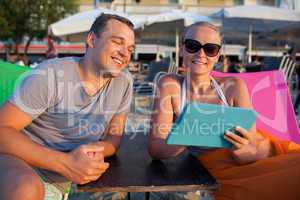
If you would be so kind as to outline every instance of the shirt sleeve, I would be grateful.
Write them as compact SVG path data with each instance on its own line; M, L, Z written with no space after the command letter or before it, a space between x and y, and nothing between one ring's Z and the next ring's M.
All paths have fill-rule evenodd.
M45 61L38 66L27 75L20 83L16 88L13 94L8 101L16 106L24 112L29 115L34 119L40 115L48 108L54 105L55 93L55 75L54 70L51 66L51 61Z
M127 87L125 87L124 91L125 91L120 105L116 113L117 114L126 114L130 112L131 104L133 97L133 79L132 79L129 74L128 77L130 77L126 80L128 80Z

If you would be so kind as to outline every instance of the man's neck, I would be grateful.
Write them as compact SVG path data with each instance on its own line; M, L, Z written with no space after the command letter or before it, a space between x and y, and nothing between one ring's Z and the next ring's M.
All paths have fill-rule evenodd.
M82 82L82 84L86 92L89 96L92 96L98 92L110 79L110 78L103 77L103 73L102 75L99 70L98 72L90 61L84 57L79 61L79 73L80 79Z

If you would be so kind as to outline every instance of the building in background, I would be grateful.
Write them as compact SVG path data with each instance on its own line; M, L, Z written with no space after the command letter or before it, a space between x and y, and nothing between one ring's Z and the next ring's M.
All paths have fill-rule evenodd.
M79 12L82 12L94 9L98 7L111 9L120 12L124 12L130 15L150 15L157 14L177 9L199 13L202 15L208 15L217 11L224 7L243 5L263 5L281 7L289 8L291 9L299 7L300 1L298 0L224 0L77 0L79 7ZM158 58L160 55L165 57L166 56L174 55L174 45L160 43L158 38L158 44L154 43L145 43L137 41L137 47L134 56L135 59L147 59ZM75 55L84 53L85 49L84 43L68 43L62 42L55 45L55 47L60 55ZM245 51L245 46L235 44L225 47L227 56L236 56L238 60L242 59L242 52ZM30 46L29 53L34 55L39 54L41 55L45 53L47 49L46 42L40 42L36 41ZM271 50L256 51L256 55L276 56L280 56L282 51L281 49L273 50L275 49L269 49ZM0 46L0 54L5 52L2 52L1 43ZM20 51L23 49L21 44Z
M85 11L97 8L97 7L106 8L126 13L130 15L150 15L157 14L169 11L173 9L180 9L186 11L196 12L202 15L208 15L217 11L224 7L234 6L241 5L258 5L275 6L279 7L279 3L278 0L79 0L78 2L80 5L80 11ZM159 45L148 45L144 44L140 45L138 43L137 47L138 47L134 57L139 58L140 53L148 54L151 58L156 51L157 53L157 49L161 49L162 56L170 53L162 51L166 49L170 50L173 47L163 47L163 48ZM237 45L228 45L227 49L227 54L232 56L236 55L237 59L241 59L241 52L245 50L245 46ZM268 56L280 55L280 51L276 52L269 50L264 52L258 51L255 53L259 54L259 53L263 54L267 52ZM158 57L157 55L154 57Z
M83 11L89 10L99 6L102 7L128 13L129 14L155 14L159 13L173 9L182 9L188 11L200 12L201 14L206 15L210 14L215 11L223 7L229 6L242 5L259 5L278 6L280 5L279 0L77 0L80 6L80 10Z
M277 0L276 4L278 7L285 8L293 10L300 11L300 1L298 0Z

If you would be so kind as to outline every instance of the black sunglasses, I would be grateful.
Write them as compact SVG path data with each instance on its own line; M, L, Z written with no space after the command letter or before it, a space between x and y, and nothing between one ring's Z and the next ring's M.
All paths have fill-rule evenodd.
M197 52L201 50L202 47L204 51L207 56L212 57L216 56L218 54L221 47L221 45L211 43L207 43L203 45L199 42L197 40L189 39L185 39L184 41L185 49L187 52L192 54Z

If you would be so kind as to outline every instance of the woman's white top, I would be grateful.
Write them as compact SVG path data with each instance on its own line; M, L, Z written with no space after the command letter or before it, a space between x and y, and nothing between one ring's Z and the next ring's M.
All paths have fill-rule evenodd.
M212 87L215 88L218 96L222 101L224 106L229 106L228 102L224 93L221 87L215 79L211 76L210 76ZM181 100L180 113L182 112L184 107L187 103L187 83L186 78L183 79L181 90ZM188 149L192 155L198 156L201 154L210 150L217 149L213 147L201 147L189 146Z

